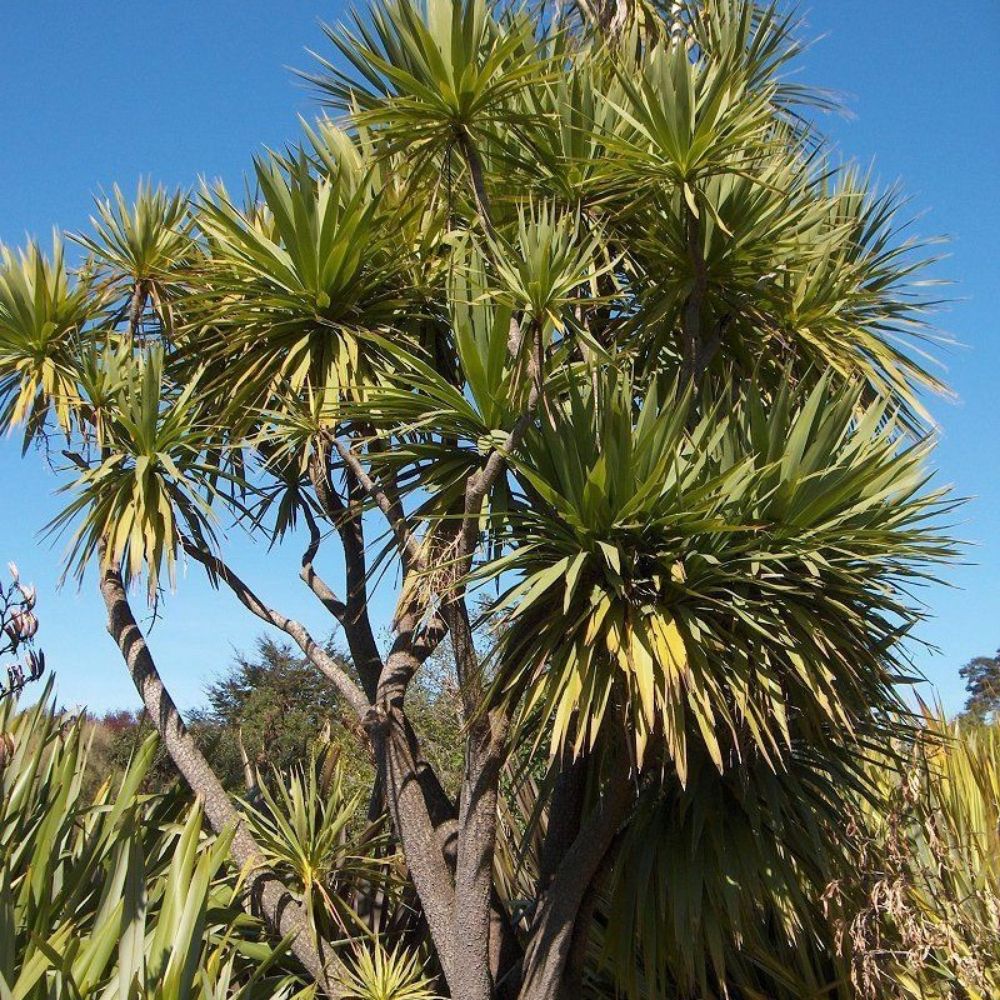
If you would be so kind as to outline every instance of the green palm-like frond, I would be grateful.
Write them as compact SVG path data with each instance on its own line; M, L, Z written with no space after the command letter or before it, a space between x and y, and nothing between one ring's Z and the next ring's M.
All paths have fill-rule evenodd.
M206 545L215 537L210 502L215 495L220 472L207 455L215 437L196 396L197 379L180 388L169 384L164 375L162 350L154 347L121 374L113 418L104 421L101 451L98 460L64 488L72 494L72 499L48 527L56 532L78 522L70 543L67 560L79 576L97 554L103 567L119 565L127 579L146 573L150 593L155 593L164 566L172 585L179 546L185 534Z
M818 757L797 745L776 772L761 757L749 756L741 766L720 774L706 753L693 747L688 785L651 783L641 792L607 884L595 941L594 973L604 969L622 995L632 998L678 995L721 999L736 984L750 995L782 1000L814 1000L842 994L832 991L849 980L847 963L837 957L833 931L820 902L829 885L852 870L842 832L848 816L859 817L856 768L849 751Z
M98 274L114 286L139 286L141 292L150 297L154 308L161 317L165 318L172 286L177 281L179 268L193 249L192 226L186 193L180 192L169 193L162 187L154 188L150 183L140 183L133 201L129 203L116 185L110 196L96 200L96 215L91 217L93 234L80 234L73 237L89 254Z
M604 188L617 188L609 166L610 152L604 139L614 135L623 120L618 109L626 102L623 89L614 72L614 64L600 49L575 57L566 73L536 84L517 97L534 123L533 129L520 131L517 136L525 143L529 174L546 196L570 205L596 199Z
M358 950L353 966L342 984L349 1000L441 1000L435 991L433 979L425 973L420 955L397 946L390 951L378 943L373 951Z
M304 156L288 166L273 158L258 160L256 173L263 201L251 211L238 209L221 187L205 192L197 224L206 235L211 255L211 285L198 322L212 325L223 333L215 361L233 394L251 392L259 403L261 391L275 392L287 385L295 392L307 384L319 389L329 385L346 394L372 374L366 333L384 329L393 317L397 303L394 278L401 266L380 227L378 195L347 168L330 176L314 176Z
M561 213L550 203L519 210L516 229L509 242L498 237L487 236L500 295L508 300L511 306L543 328L563 332L569 308L578 303L576 292L582 286L586 286L593 300L598 278L611 269L612 263L603 258L600 233L585 225L579 214Z
M598 402L577 393L551 426L531 438L516 468L528 501L511 516L519 534L514 550L487 570L490 575L517 575L498 608L507 608L494 696L520 703L523 720L550 719L553 750L570 741L578 753L592 745L603 726L617 715L633 743L639 763L660 744L684 783L689 742L702 744L721 772L751 751L777 765L791 742L790 718L815 747L900 707L895 687L901 675L897 641L919 616L906 599L905 588L922 578L928 566L949 556L953 546L933 529L932 520L944 502L940 494L924 492L926 444L901 445L882 404L862 409L858 390L833 392L823 382L806 397L783 393L769 413L750 395L745 404L714 407L687 430L688 403L652 389L637 409L628 386L605 385Z
M749 3L744 0L719 0L706 4L685 0L680 4L689 44L718 61L734 67L742 74L752 92L766 90L778 110L800 126L805 125L797 115L801 108L838 109L837 94L791 82L785 71L801 54L804 47L801 37L804 24L801 14L794 6L788 8L776 3Z
M0 427L7 430L25 424L25 447L42 426L48 414L53 413L61 429L67 433L72 426L74 409L79 402L76 380L76 355L85 328L100 311L102 304L83 283L74 283L67 274L61 240L55 236L51 259L34 242L18 254L0 246Z
M353 28L327 29L327 35L350 66L348 73L321 58L324 72L311 77L334 108L353 115L358 124L392 127L387 147L390 151L406 147L423 158L450 145L460 133L480 135L511 115L510 101L542 68L530 21L520 13L497 19L486 0L393 0L374 5L367 21L355 15Z
M698 182L719 172L746 170L767 150L774 119L769 92L752 90L747 82L725 65L713 60L694 60L683 47L660 44L651 51L635 74L621 70L619 77L626 103L617 109L622 124L607 142L620 156L630 173L646 180L666 181L680 188L696 216L699 210Z
M305 125L307 153L321 175L337 178L347 192L359 186L368 187L372 198L378 197L380 216L391 232L390 252L407 287L411 301L418 303L417 316L402 316L403 322L423 319L422 313L431 308L441 288L440 279L446 270L447 214L450 209L439 185L421 191L418 197L411 176L412 159L406 149L390 154L380 147L379 129L353 124L348 132L324 116L312 127Z
M802 229L787 266L774 280L776 312L810 361L847 377L859 377L868 381L870 397L895 399L911 424L927 415L919 397L926 392L944 392L943 382L928 369L928 355L920 349L922 342L940 343L942 338L929 332L925 317L932 303L921 300L922 287L912 280L928 264L919 241L897 239L899 199L895 191L878 194L852 171L845 174L836 190L822 202L827 206L825 216Z
M378 856L385 839L378 823L358 835L351 830L361 804L361 796L346 794L342 770L328 748L325 756L313 758L287 775L275 774L273 784L258 777L259 801L247 807L248 822L269 863L281 874L289 876L291 885L302 897L315 927L354 934L366 928L350 904L349 893L363 882L376 885L385 879L390 858L382 861Z

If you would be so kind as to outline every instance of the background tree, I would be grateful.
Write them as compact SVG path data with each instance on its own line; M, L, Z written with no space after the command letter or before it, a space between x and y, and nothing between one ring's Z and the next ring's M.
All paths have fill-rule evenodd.
M225 672L206 688L206 706L191 717L203 730L206 755L229 788L243 783L243 763L239 748L240 740L253 767L286 771L305 760L318 742L335 747L347 771L346 780L351 792L371 787L375 775L369 757L360 748L356 719L344 707L342 698L312 664L288 644L262 635L257 641L253 655L239 654ZM428 753L447 787L457 790L462 758L455 753L454 739L459 727L447 681L454 669L441 649L411 692L411 714L418 720ZM349 658L330 648L349 667Z
M340 61L323 63L312 78L335 119L307 126L301 146L255 160L253 193L242 203L216 184L187 199L147 189L101 202L83 269L69 277L60 250L6 253L0 279L0 413L30 441L61 431L68 439L68 503L52 528L73 530L69 565L81 575L96 562L111 632L167 750L218 832L236 824L232 857L250 873L248 898L327 992L343 996L345 975L283 868L270 868L265 832L246 823L175 709L133 612L129 585L142 581L153 599L186 555L257 618L284 633L336 691L377 771L373 802L385 803L445 987L454 998L545 1000L578 995L829 995L850 973L822 904L827 886L851 868L843 833L874 786L868 762L876 750L891 762L913 733L901 690L910 672L904 639L921 617L909 594L954 547L937 526L950 501L929 488L922 395L940 387L921 361L927 303L914 281L922 255L898 235L897 200L851 168L834 168L809 115L827 99L785 81L798 47L791 18L744 0L669 5L622 3L532 13L472 0L390 0L329 32ZM351 666L246 585L230 562L222 517L236 518L273 544L302 539L301 579L344 632ZM429 753L414 687L447 639L462 778L454 791ZM391 642L381 649L367 601L375 580L397 588ZM322 579L316 562L328 537L344 555L342 595ZM473 639L479 618L493 633L487 647ZM471 599L491 594L481 616Z
M226 672L206 688L207 705L197 718L212 731L213 748L207 754L217 771L228 774L230 788L244 780L240 743L251 765L266 771L272 768L287 769L305 759L323 731L340 722L342 714L336 693L308 662L293 653L291 648L268 637L260 637L252 657L240 653ZM229 758L224 764L223 755Z
M993 657L977 656L960 668L959 673L965 681L968 694L964 709L965 715L979 721L995 718L997 712L1000 707L1000 650Z
M338 694L312 664L288 644L261 635L251 653L238 653L226 669L206 686L206 703L188 712L188 729L225 788L240 795L246 793L248 767L268 774L275 769L285 772L305 763L320 747L335 747L341 761L347 794L371 788L374 777L372 762L356 732L356 722ZM425 750L446 788L456 793L460 782L462 758L454 737L461 728L454 709L454 694L449 679L454 672L445 647L439 649L410 691L410 710L424 735ZM91 765L99 781L112 769L123 770L155 727L144 713L119 709L91 719L97 746L91 750ZM168 754L161 748L151 764L147 780L157 789L170 782L177 772Z
M237 653L232 663L206 686L206 704L191 711L188 720L192 736L226 788L238 794L246 793L247 767L269 773L274 769L285 771L304 763L321 739L356 750L357 739L343 732L343 714L337 694L316 670L285 644L260 636L252 653ZM112 711L92 720L100 735L92 764L100 772L108 766L123 768L155 728L144 712ZM177 773L168 754L161 748L150 768L148 780L159 788ZM354 752L347 758L357 769L350 784L371 786L371 769L362 756Z

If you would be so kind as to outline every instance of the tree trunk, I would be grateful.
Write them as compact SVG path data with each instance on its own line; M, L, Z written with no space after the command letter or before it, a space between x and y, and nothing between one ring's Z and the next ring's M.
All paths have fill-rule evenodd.
M525 957L521 1000L560 1000L564 992L564 979L571 956L576 922L590 887L608 852L628 809L634 793L625 775L609 780L600 800L581 825L579 833L557 869L547 890L541 897L531 927L530 938Z
M456 979L452 985L456 995L466 1000L491 1000L493 993L493 977L490 960L492 924L493 872L497 807L497 787L501 763L488 744L487 737L474 726L467 739L465 769L459 825L459 845L455 876Z
M233 859L247 874L244 904L248 911L262 916L273 933L281 937L294 933L292 951L323 991L330 997L344 997L344 993L337 983L340 962L330 950L325 959L316 943L302 907L264 864L263 854L231 802L228 795L188 732L169 693L162 682L144 637L134 617L120 573L114 566L102 570L100 589L108 614L108 630L118 646L142 701L172 760L202 804L212 828L218 833L229 827L236 827L231 852Z

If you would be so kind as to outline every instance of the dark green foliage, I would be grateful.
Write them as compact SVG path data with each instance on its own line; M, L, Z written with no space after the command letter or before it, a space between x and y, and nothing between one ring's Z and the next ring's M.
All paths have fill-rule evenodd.
M246 793L246 773L240 747L241 740L249 765L265 773L305 764L319 745L337 747L347 794L369 791L375 774L368 754L360 746L356 729L336 692L323 676L288 644L262 635L255 641L252 653L238 652L226 670L206 688L206 705L188 714L190 731L225 786L238 794ZM423 750L449 791L456 791L461 779L462 747L449 644L440 647L408 694L409 712L425 734ZM92 719L94 751L90 764L91 779L96 785L108 772L121 771L154 729L143 713L119 709ZM146 779L149 789L164 788L176 779L176 769L163 747L159 747Z
M240 652L219 679L210 684L206 691L207 705L192 717L212 732L213 737L206 750L227 784L235 786L242 781L243 770L239 747L241 738L251 765L263 769L286 769L302 761L325 728L339 726L342 714L337 697L329 682L288 645L263 636L256 639L252 654Z
M960 676L965 679L968 695L965 705L965 715L977 721L984 721L995 718L1000 707L1000 649L993 657L981 656L973 658L959 670Z

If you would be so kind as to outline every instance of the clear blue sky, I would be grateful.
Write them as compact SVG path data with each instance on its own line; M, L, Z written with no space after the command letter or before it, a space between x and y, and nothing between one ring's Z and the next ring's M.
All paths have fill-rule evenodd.
M61 0L6 5L0 28L0 241L17 245L26 232L45 237L53 225L71 230L85 227L93 192L117 182L127 190L142 176L185 187L204 174L237 183L254 151L295 138L298 114L316 113L310 96L288 69L310 65L305 48L325 48L319 21L336 22L344 7L316 0L109 0L83 5ZM973 543L968 563L946 573L951 587L935 587L924 594L934 617L920 635L942 649L935 657L918 652L918 661L951 710L960 707L963 693L956 669L968 658L1000 647L1000 450L996 410L1000 387L1000 343L996 335L1000 268L997 241L1000 223L1000 4L993 0L946 4L922 0L817 0L807 8L810 37L822 37L803 59L800 79L844 92L854 117L826 123L844 155L872 163L880 179L901 181L921 216L918 232L951 236L950 258L937 268L937 276L955 280L955 302L939 318L941 327L965 345L943 358L960 401L933 406L943 434L937 456L940 478L974 499L961 515L960 535ZM40 587L41 636L64 703L100 709L139 703L105 628L92 576L79 593L72 581L57 593L58 553L37 532L59 507L51 493L58 483L35 454L21 462L15 441L0 441L0 561L13 558ZM182 707L199 703L204 683L223 669L233 650L251 645L257 625L224 594L212 592L194 566L165 605L150 638L162 670ZM241 540L232 548L234 565L272 601L322 633L326 625L297 582L297 545L277 556Z

